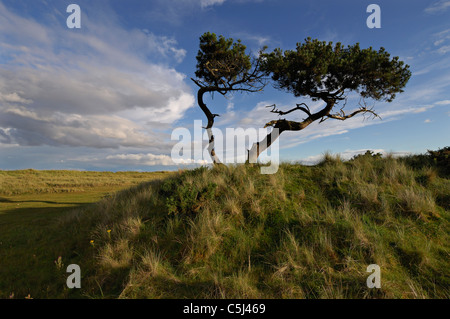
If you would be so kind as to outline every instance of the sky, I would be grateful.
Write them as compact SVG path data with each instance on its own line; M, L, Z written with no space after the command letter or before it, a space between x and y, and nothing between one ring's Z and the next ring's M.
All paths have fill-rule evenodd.
M276 0L110 0L83 1L79 0L0 0L0 169L64 169L110 171L157 171L199 166L212 160L206 157L176 165L171 158L172 148L181 141L171 138L175 128L186 128L194 135L194 121L201 121L206 126L206 119L196 102L197 87L193 81L200 36L207 31L243 42L250 54L256 55L260 48L291 50L307 37L350 45L359 43L362 48L371 47L377 50L382 47L409 65L412 75L403 92L391 103L369 101L382 119L357 116L343 122L331 119L319 124L315 122L301 132L284 132L279 139L280 160L314 164L326 152L349 158L366 150L400 155L421 153L450 145L450 0L339 0L290 1ZM303 101L316 111L322 104L275 89L270 82L261 93L206 96L206 102L213 112L220 114L214 126L225 132L226 128L260 128L277 117L266 106L276 104L279 109L288 110ZM81 10L81 28L67 28L67 19L71 13L66 10L70 4L77 4ZM381 28L369 28L365 22L371 13L366 10L370 3L380 6ZM346 110L358 109L359 97L349 93ZM293 112L288 120L301 120L303 114Z

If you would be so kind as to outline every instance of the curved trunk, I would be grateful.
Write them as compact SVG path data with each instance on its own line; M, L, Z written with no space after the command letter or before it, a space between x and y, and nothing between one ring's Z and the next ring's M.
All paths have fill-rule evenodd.
M252 163L257 163L257 160L260 154L270 147L274 141L278 138L282 131L281 131L277 128L273 127L275 128L268 134L266 136L262 141L254 143L252 147L248 152L248 157L247 162Z
M214 164L221 164L221 162L217 155L216 156L214 145L215 145L214 140L214 136L212 132L212 128L214 123L214 119L216 115L217 114L212 114L208 107L206 105L203 100L203 96L205 93L213 91L214 90L209 90L203 87L199 89L197 98L199 106L205 114L207 118L207 125L205 128L207 131L209 141L208 142L208 150L212 160Z
M215 152L214 146L215 146L214 140L214 136L212 132L212 128L206 128L207 132L209 141L208 148L209 153L212 159L214 164L222 164Z
M256 163L258 158L262 152L269 148L276 139L280 136L283 131L298 131L302 130L318 119L328 116L333 107L335 103L335 100L324 100L327 104L323 109L316 113L312 114L307 118L301 122L289 121L284 119L272 121L266 124L266 126L273 126L274 129L260 142L254 143L252 147L248 152L248 157L247 162L252 163Z

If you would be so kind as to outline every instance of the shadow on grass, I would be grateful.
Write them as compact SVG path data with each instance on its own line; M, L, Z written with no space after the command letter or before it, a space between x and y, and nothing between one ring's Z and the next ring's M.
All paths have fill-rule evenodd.
M65 270L67 265L74 263L86 268L85 264L90 262L90 258L82 257L79 252L86 250L80 247L79 239L73 230L57 227L58 218L73 210L93 204L94 203L78 203L77 205L60 207L43 207L15 208L3 210L0 215L0 299L6 298L13 293L15 297L20 299L30 294L32 298L65 298L74 293L82 293L69 291L65 285L66 275ZM61 255L64 267L59 269L54 262ZM90 238L85 238L86 246Z
M64 205L78 205L81 203L79 202L60 202L52 201L34 200L13 200L1 197L0 198L0 203L43 203L47 204Z
M221 293L219 288L214 281L210 280L183 282L159 275L157 275L147 282L144 283L135 287L126 293L123 297L128 298L141 299L152 298L173 299L184 299L188 298L199 299L216 299L221 298Z

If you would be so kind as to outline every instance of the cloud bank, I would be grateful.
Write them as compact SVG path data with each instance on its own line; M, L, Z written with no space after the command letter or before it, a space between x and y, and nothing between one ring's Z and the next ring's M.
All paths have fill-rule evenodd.
M81 30L69 29L63 24L51 23L41 24L30 18L21 17L0 3L0 143L21 145L82 146L98 148L137 147L162 147L164 135L154 133L149 123L153 121L169 124L183 117L185 111L194 105L194 97L185 82L185 75L168 66L183 61L186 51L178 47L175 39L164 36L158 36L146 30L125 30L112 20L92 22L87 15L83 15Z

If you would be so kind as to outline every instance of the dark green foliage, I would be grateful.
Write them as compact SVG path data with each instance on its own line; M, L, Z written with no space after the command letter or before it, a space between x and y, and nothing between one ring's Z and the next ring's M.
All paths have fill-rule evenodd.
M382 158L382 154L380 153L375 153L372 151L368 150L363 154L359 154L354 156L352 159L353 160L361 158L366 158L371 157L375 159L379 159Z
M188 173L179 177L169 179L162 183L160 192L166 199L166 206L169 215L172 214L189 214L198 212L202 205L206 202L213 200L216 193L217 184L210 182L205 185L200 185L187 182L186 179L190 174Z
M426 167L430 167L434 166L438 169L440 173L446 176L450 176L450 147L446 146L448 147L441 148L435 151L429 149L426 154L421 154L410 156L405 157L400 160L404 161L408 165L413 168L417 169Z
M444 147L444 148L434 151L428 150L429 155L433 161L438 167L446 176L450 176L450 147Z
M235 41L231 38L227 39L221 35L217 38L216 34L208 32L200 36L200 49L197 55L196 77L209 86L221 87L225 87L234 82L242 78L245 74L249 72L252 66L250 56L245 52L246 46L242 44L240 40Z
M271 53L263 55L265 59L264 68L267 74L271 74L278 87L292 93L296 96L309 96L314 100L319 99L324 95L341 95L345 90L356 91L364 98L368 97L378 100L383 99L390 102L395 98L395 94L401 92L411 75L408 64L406 65L396 57L390 59L390 55L383 47L376 51L371 48L361 49L358 43L345 48L341 43L323 42L316 39L307 38L304 43L298 43L296 50L285 50L277 49Z

